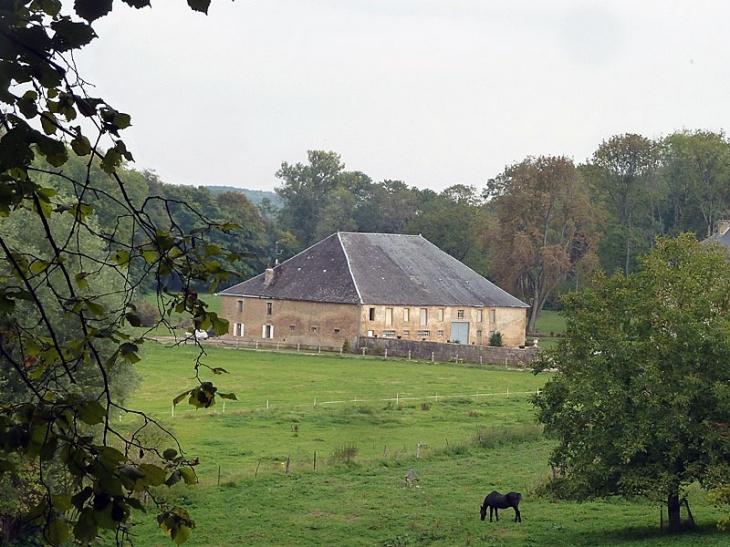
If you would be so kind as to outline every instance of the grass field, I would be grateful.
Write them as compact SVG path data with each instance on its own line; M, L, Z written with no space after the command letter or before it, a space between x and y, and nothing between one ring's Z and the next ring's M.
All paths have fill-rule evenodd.
M715 530L720 513L709 504L703 491L695 489L689 494L692 511L701 528L694 533L671 536L659 531L659 506L643 501L587 501L581 504L553 501L536 496L535 491L550 476L547 462L550 446L535 424L527 393L541 388L548 376L489 367L319 355L279 354L208 347L203 363L225 368L230 374L214 377L222 392L235 392L239 400L196 411L183 402L172 413L172 398L194 385L192 365L195 355L193 346L164 347L150 343L139 366L144 381L130 405L149 412L177 434L189 458L200 458L198 486L176 486L159 496L187 507L198 524L187 546L369 546L580 545L664 546L727 545L728 533ZM522 491L523 523L512 523L513 511L505 510L499 522L480 522L477 508L491 489ZM134 544L140 547L172 544L161 533L152 517L136 517ZM403 478L413 468L420 480L408 487ZM133 427L136 423L131 415L120 417L122 427ZM202 380L213 379L201 369Z

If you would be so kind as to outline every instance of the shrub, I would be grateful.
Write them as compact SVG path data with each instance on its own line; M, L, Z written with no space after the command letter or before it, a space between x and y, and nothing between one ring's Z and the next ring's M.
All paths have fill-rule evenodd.
M431 403L427 402L422 402L421 405L421 410L425 411L429 411L431 407Z
M498 347L502 347L503 345L502 335L501 332L495 332L490 336L489 341L489 345L491 346Z
M342 346L342 352L345 353L350 353L351 351L351 345L349 340L345 340Z
M133 303L136 310L136 313L140 320L143 327L151 327L157 324L161 317L158 308L148 302L141 301Z

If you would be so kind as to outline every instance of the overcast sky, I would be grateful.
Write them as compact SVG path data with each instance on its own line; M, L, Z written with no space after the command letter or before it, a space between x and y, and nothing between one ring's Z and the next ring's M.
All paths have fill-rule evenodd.
M483 188L486 181L527 156L567 155L578 163L586 161L601 142L616 134L635 133L654 139L682 129L726 130L730 124L730 1L608 0L604 1L538 0L213 0L208 16L190 11L184 0L152 0L153 9L134 10L116 0L112 14L96 23L98 37L77 58L80 71L113 106L132 115L133 127L123 133L140 169L151 169L170 184L223 185L272 191L279 183L274 174L283 162L306 162L306 150L320 149L339 153L348 170L362 171L375 180L398 179L411 186L439 191L458 183Z

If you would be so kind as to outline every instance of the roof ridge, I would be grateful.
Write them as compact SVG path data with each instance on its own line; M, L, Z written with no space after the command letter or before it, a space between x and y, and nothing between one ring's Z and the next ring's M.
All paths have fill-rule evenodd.
M352 271L350 259L346 247L343 243L341 236L341 234L346 233L352 233L350 232L337 232L337 237L344 255L350 277L352 281L356 291L359 303L362 304L364 303L357 281Z

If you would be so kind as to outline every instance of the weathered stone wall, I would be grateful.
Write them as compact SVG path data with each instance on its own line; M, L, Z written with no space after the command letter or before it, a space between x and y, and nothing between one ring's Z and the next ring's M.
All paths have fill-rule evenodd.
M403 357L422 360L453 361L487 364L497 364L520 368L526 368L531 366L532 361L538 357L540 349L536 347L518 348L467 345L403 340L391 340L361 336L358 340L357 348L353 348L353 352L362 352L364 347L367 355L385 355L386 351L388 356Z
M316 303L310 302L223 296L221 300L221 315L230 321L229 333L225 338L236 338L243 342L258 342L296 347L300 345L310 347L318 347L339 350L347 339L353 346L358 334L359 307L355 305ZM267 326L271 327L270 338L263 337Z

